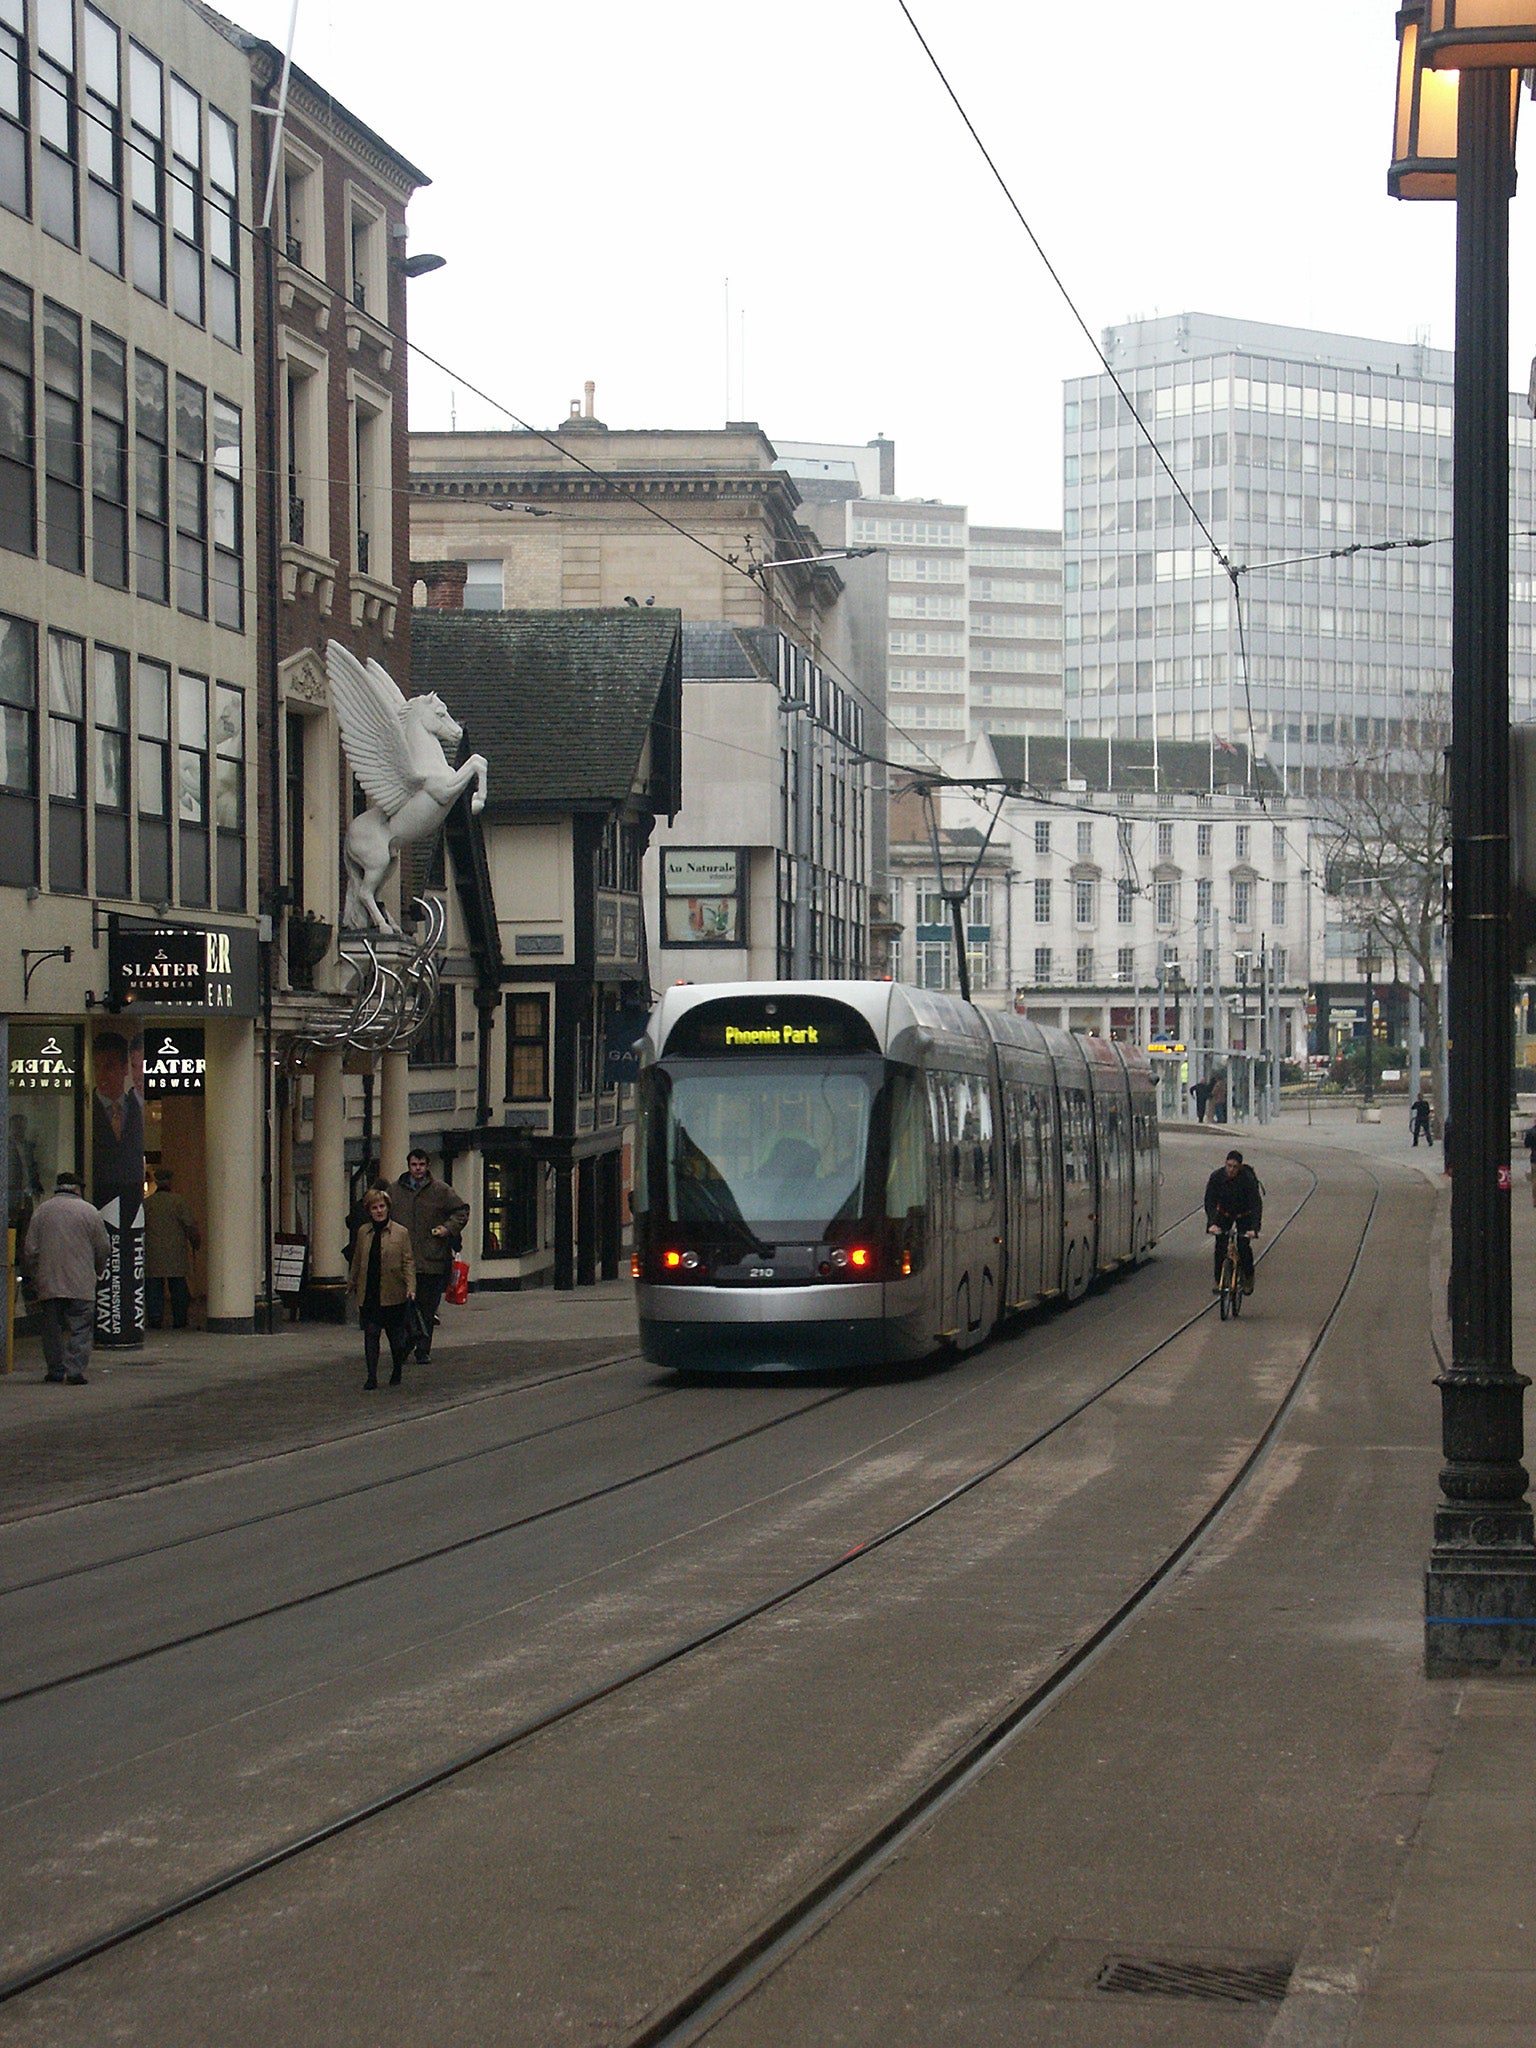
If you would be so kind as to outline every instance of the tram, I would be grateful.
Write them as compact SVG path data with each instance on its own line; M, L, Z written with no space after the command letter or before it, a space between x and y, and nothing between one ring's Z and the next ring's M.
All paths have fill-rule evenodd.
M642 1045L633 1205L641 1346L648 1360L687 1371L785 1370L912 1361L981 1344L1005 1319L1044 1301L1078 1298L1097 1276L1146 1259L1155 1242L1159 1161L1155 1081L1140 1050L1035 1024L938 993L881 981L675 986L656 1005Z

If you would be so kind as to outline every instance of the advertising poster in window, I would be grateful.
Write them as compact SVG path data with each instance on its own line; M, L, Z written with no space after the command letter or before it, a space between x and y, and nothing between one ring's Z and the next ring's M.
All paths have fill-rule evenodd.
M8 1120L7 1131L9 1222L22 1240L36 1206L52 1192L59 1172L78 1172L76 1106L81 1060L79 1027L60 1025L31 1025L12 1022L9 1033Z
M741 881L742 860L738 849L695 849L667 847L661 850L662 896L662 943L667 946L703 946L736 947L746 943L745 917Z
M90 1200L101 1213L109 1236L109 1263L97 1292L97 1339L105 1345L133 1345L142 1342L144 1327L144 1271L143 1226L145 1047L141 1031L112 1022L96 1025L91 1040L90 1142L91 1146Z

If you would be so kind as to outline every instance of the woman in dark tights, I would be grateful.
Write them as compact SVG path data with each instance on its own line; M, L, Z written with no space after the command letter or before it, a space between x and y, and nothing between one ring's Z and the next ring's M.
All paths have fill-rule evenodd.
M401 1384L404 1359L414 1348L412 1317L416 1279L410 1232L391 1218L391 1198L387 1187L370 1188L365 1200L366 1217L356 1235L349 1276L349 1291L357 1298L365 1351L365 1390L377 1389L381 1333L387 1333L392 1356L391 1386Z

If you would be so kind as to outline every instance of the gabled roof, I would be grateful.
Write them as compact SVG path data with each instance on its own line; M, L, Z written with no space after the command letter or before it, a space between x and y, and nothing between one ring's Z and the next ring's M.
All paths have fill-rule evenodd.
M474 750L488 759L487 818L525 816L575 809L606 810L629 800L648 738L653 741L650 775L654 809L663 815L680 808L681 614L673 609L627 608L574 611L482 611L416 610L411 621L412 689L418 694L437 691L466 732L459 758Z
M1159 793L1196 793L1261 790L1268 794L1280 794L1281 781L1270 762L1261 758L1250 764L1248 748L1219 741L1159 740L1155 755L1151 739L1072 738L1070 745L1064 736L992 734L991 741L1000 776L1043 788L1062 789L1070 780L1083 782L1092 791L1128 790L1148 794Z

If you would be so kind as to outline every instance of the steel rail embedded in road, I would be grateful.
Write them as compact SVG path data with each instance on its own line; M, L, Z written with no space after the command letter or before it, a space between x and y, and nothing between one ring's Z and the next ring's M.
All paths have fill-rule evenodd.
M916 1510L816 1568L629 1668L548 1708L339 1815L108 1929L0 1980L0 2004L8 2002L278 1868L565 1722L718 1642L808 1592L919 1527L1018 1462L1102 1400L1209 1314L1214 1301L1207 1299L1153 1345L1027 1439ZM1319 1177L1303 1165L1311 1184L1259 1257L1267 1257L1316 1194ZM844 1397L845 1388L730 1440L739 1441ZM701 1450L641 1478L709 1454ZM1174 1229L1203 1211L1193 1208L1168 1227ZM594 1498L639 1481L633 1479L583 1498Z
M1332 1306L1266 1426L1222 1490L1166 1555L1095 1630L1026 1694L965 1745L942 1769L793 1901L783 1907L624 2043L621 2048L690 2048L739 2005L862 1890L951 1803L978 1781L1014 1741L1036 1723L1116 1641L1228 1511L1261 1464L1288 1418L1355 1280L1382 1191L1379 1177L1367 1166L1374 1189L1351 1263ZM1260 1256L1266 1256L1305 1201Z
M0 1510L0 1532L49 1517L169 1490L197 1481L363 1440L377 1433L464 1411L480 1405L642 1359L637 1350L532 1378L522 1379L455 1399L443 1400L327 1436L314 1437L269 1450L153 1479L104 1493L85 1495L9 1513Z

